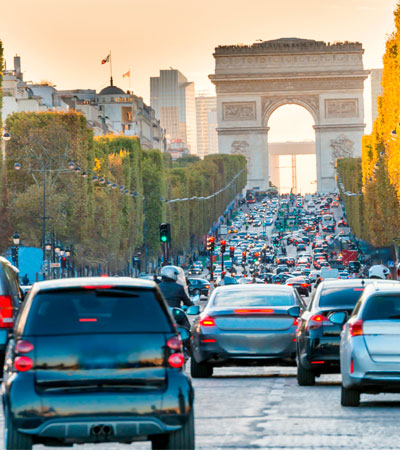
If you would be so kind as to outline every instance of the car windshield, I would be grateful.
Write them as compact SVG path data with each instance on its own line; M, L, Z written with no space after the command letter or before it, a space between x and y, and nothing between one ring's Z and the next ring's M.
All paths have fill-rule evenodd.
M296 305L295 296L290 292L281 291L269 292L265 290L243 291L242 289L235 291L231 290L227 291L222 291L217 294L214 300L213 306L220 307L226 307L235 306L248 307L255 306L253 307L272 306L291 306Z
M400 320L400 295L376 295L370 298L367 303L364 311L362 315L363 320Z
M59 335L109 333L150 332L154 331L167 332L171 329L167 316L161 307L153 291L114 288L112 289L73 289L58 291L49 291L38 294L33 300L25 328L24 334L33 336L46 335Z
M319 301L319 307L353 306L354 307L364 291L364 287L341 287L328 287L323 289Z

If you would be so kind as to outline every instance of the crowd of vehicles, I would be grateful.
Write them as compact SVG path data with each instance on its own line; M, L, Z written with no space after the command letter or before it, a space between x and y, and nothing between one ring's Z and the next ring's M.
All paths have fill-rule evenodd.
M5 426L5 448L10 449L30 449L36 444L54 446L104 442L130 443L141 440L150 440L154 449L194 449L194 391L190 378L209 378L217 367L287 365L297 367L297 381L300 386L313 386L317 377L327 373L342 373L341 402L342 406L359 406L361 393L400 392L400 354L397 343L400 336L400 282L384 280L388 274L384 266L366 271L358 247L352 240L337 196L314 196L307 199L294 196L268 198L237 210L228 239L229 258L218 266L213 259L221 259L221 247L217 241L206 262L195 261L186 272L177 266L175 280L194 300L195 306L181 307L168 305L155 277L146 275L151 280L113 277L65 279L36 283L25 296L19 287L17 272L7 260L0 258L0 356L4 361L2 392ZM357 259L344 261L342 253L345 249L356 254ZM340 221L342 230L333 234Z

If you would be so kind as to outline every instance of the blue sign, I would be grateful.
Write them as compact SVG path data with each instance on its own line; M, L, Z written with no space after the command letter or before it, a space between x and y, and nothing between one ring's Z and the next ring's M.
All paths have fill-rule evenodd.
M388 261L387 264L389 268L391 268L395 267L395 265L394 261Z

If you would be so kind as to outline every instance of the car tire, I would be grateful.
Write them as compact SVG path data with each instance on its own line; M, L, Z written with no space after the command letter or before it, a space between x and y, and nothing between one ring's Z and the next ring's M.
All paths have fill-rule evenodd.
M192 378L207 378L212 376L213 372L213 367L210 365L206 363L202 362L201 363L197 363L194 357L191 357L191 361L190 365L191 375Z
M297 380L299 385L302 386L313 386L315 383L315 373L312 371L304 368L299 360L297 362Z
M173 450L195 450L195 440L194 417L193 407L187 420L181 429L171 433L153 436L151 439L152 445L153 450Z
M341 405L344 407L358 407L360 403L360 392L358 391L346 388L342 385L341 388Z
M6 412L5 416L4 433L4 444L6 450L16 450L14 449L23 450L31 450L33 445L32 437L18 432L9 416L10 415Z

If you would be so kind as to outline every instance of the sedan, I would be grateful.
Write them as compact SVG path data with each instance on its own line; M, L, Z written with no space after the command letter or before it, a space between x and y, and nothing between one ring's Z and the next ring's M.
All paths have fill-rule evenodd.
M297 317L305 306L301 298L293 288L287 286L255 285L222 286L215 289L204 311L194 322L192 328L192 340L191 377L196 378L204 378L212 376L214 367L232 366L275 365L279 363L294 364L295 360Z
M311 290L311 285L309 281L304 277L299 276L297 277L287 279L285 283L287 286L291 286L297 290L300 295L308 296Z
M209 296L210 284L207 280L200 278L187 278L189 293L191 295Z

